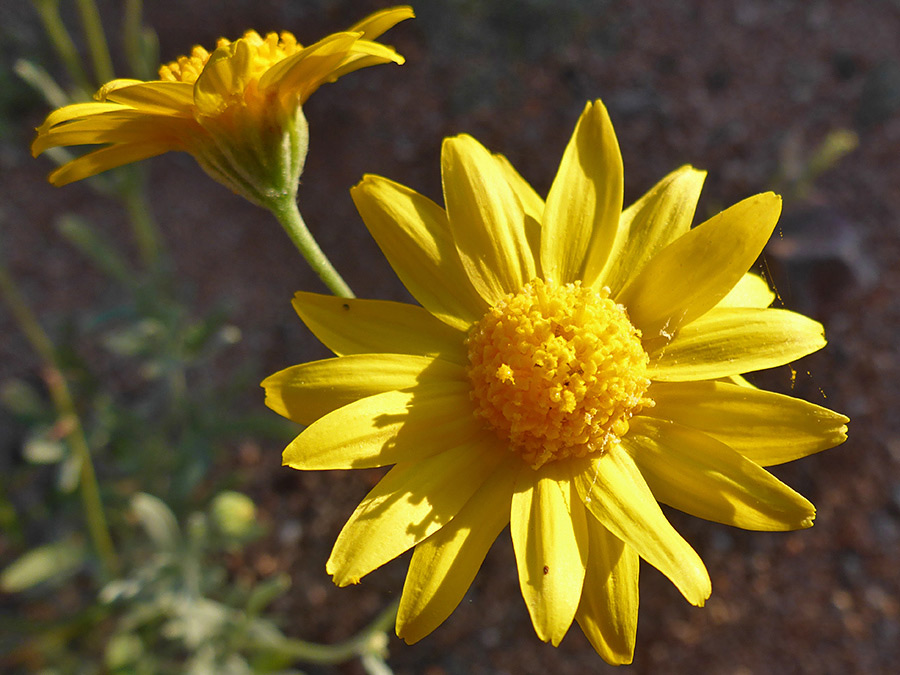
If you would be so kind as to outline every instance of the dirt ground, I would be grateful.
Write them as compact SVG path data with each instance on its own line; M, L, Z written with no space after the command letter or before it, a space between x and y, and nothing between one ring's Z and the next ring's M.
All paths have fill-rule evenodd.
M748 195L774 188L788 192L785 214L765 257L785 305L825 322L829 347L798 364L794 393L850 415L850 440L840 447L774 471L815 503L819 512L813 529L787 534L744 532L670 512L672 522L707 562L714 592L705 609L692 609L657 571L644 564L634 673L784 674L894 673L900 660L900 363L896 338L900 315L900 7L898 0L712 0L633 3L582 0L413 3L419 16L384 37L408 58L407 65L372 68L322 88L306 105L312 143L300 193L300 207L320 243L360 297L409 298L361 224L347 191L366 171L390 177L440 201L439 150L442 137L464 131L506 155L544 195L578 115L587 100L601 97L610 109L624 157L628 203L669 171L685 163L710 171L698 214L704 217ZM154 208L175 257L177 282L191 288L197 310L225 301L244 338L221 368L251 357L259 364L259 376L326 354L291 311L290 296L297 289L323 290L272 219L201 174L188 156L167 156L149 161ZM279 606L292 636L331 642L350 635L399 594L407 564L396 560L351 589L334 588L323 567L337 532L379 473L298 473L280 466L281 443L241 439L230 457L274 534L240 562L259 577L286 569L295 583ZM50 161L31 158L26 149L47 108L26 96L7 104L0 155L0 210L4 256L48 327L111 298L106 283L55 234L54 219L65 211L96 220L111 239L124 241L124 216L78 183L58 190L44 181ZM397 674L607 673L576 625L557 650L536 640L520 596L509 536L505 533L494 546L464 603L438 631L412 647L392 638L389 661ZM242 0L225 4L203 1L147 4L147 22L158 30L164 61L221 35L236 37L246 28L292 31L305 43L346 27L385 2ZM1 0L4 61L22 53L52 62L27 3ZM836 129L857 132L860 145L805 191L797 189L796 168ZM36 363L4 312L0 312L0 376L26 376ZM792 386L788 368L766 375L765 385L786 393ZM263 409L261 392L249 392L248 405ZM118 17L118 3L106 2L107 17ZM358 664L337 671L358 674Z

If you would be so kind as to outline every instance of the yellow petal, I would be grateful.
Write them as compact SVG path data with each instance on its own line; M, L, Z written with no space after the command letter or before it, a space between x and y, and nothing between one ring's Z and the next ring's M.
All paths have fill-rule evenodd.
M769 287L768 283L761 276L751 273L746 273L735 287L718 303L717 307L747 307L764 309L770 306L777 296Z
M303 321L321 342L338 355L358 353L401 353L437 357L463 364L469 363L464 343L465 333L445 324L420 307L396 302L339 298L300 291L295 294L293 306Z
M116 80L105 85L98 93L99 99L116 102L148 113L186 117L191 117L194 103L193 94L194 89L191 84L183 82L153 81L149 82L122 80Z
M417 642L438 627L457 607L474 579L492 543L509 522L510 507L515 477L523 463L510 453L507 457L484 482L454 518L434 534L415 547L405 582L397 618L397 635L410 644Z
M718 378L780 366L812 353L825 346L824 330L821 324L800 314L780 309L730 308L717 308L682 328L669 344L650 352L649 377L654 380L667 381L693 381Z
M36 155L51 147L98 144L129 143L157 143L169 149L181 148L180 139L187 137L196 126L192 119L155 116L120 106L118 111L89 116L82 119L77 119L54 127L36 138L32 146L32 151Z
M111 112L122 112L124 107L119 104L113 103L87 102L89 103L78 103L65 106L56 110L49 114L41 126L36 129L39 136L45 133L53 127L75 119L79 119Z
M224 46L217 48L210 56L201 73L194 84L194 103L201 114L211 116L220 112L237 98L242 95L252 76L251 69L254 54L248 40L239 39Z
M519 200L525 215L525 235L532 253L535 266L535 276L544 277L540 264L541 228L541 222L544 206L544 202L537 193L517 171L505 156L494 152L493 157L500 167L510 186Z
M575 485L587 509L615 536L633 548L639 555L669 578L689 602L697 606L702 606L711 593L711 583L703 562L692 548L674 529L663 514L655 498L628 453L618 445L612 444L601 458L581 460L582 469L575 474Z
M416 460L436 454L470 441L484 434L483 427L475 420L468 394L470 387L468 383L448 382L418 386L412 390L383 392L352 402L320 418L303 431L283 452L283 464L299 470L320 470L376 467Z
M781 199L772 193L764 193L744 200L696 227L658 253L620 294L618 300L627 307L632 323L643 332L645 339L660 334L671 333L705 313L719 302L739 281L759 255L777 223L781 208Z
M444 210L432 201L412 190L392 181L376 176L368 175L351 190L351 195L363 220L393 268L413 296L430 312L446 323L461 330L466 330L487 311L487 305L471 284L460 261Z
M848 418L835 412L799 399L750 387L718 381L679 383L653 383L646 394L657 404L642 411L642 415L673 421L680 425L696 429L719 440L759 465L768 466L794 460L843 443L846 439Z
M605 106L599 100L586 105L565 151L547 198L543 216L540 260L545 277L563 284L581 279L589 285L598 277L607 259L617 231L623 198L623 171L621 153Z
M404 20L414 18L414 13L412 8L408 6L399 6L378 11L370 15L358 22L348 29L348 32L357 32L362 33L362 38L366 40L374 40L387 31L395 25Z
M406 551L449 523L507 455L495 442L486 449L483 441L457 447L420 461L402 463L392 468L359 505L340 533L325 568L338 586L358 583L360 578Z
M49 182L56 186L62 186L126 164L162 154L172 149L166 144L155 141L137 143L117 144L94 151L67 163L52 172L48 177Z
M520 588L538 637L557 646L565 635L574 618L580 598L588 552L586 511L574 488L566 463L549 463L538 470L520 471L512 501L510 527L518 571Z
M628 450L657 499L673 507L701 518L750 530L781 531L812 527L816 509L809 501L760 467L719 441L698 431L663 420L646 417L636 417L631 420L630 431L621 443Z
M689 231L706 173L689 166L683 166L665 177L637 201L622 212L616 236L607 264L594 286L607 286L613 298L634 279L652 257L672 242Z
M260 78L259 83L260 89L277 88L282 94L293 93L299 96L301 105L311 93L321 84L329 79L335 69L339 67L359 38L359 33L342 32L330 35L273 65Z
M444 140L442 148L442 181L447 212L461 263L476 290L489 304L493 304L508 293L516 291L535 276L535 264L526 233L523 208L497 162L485 148L470 136L462 135Z
M633 659L638 616L639 594L639 557L634 550L615 537L594 518L588 517L589 555L581 601L575 617L591 644L604 660L613 665L630 664Z
M428 357L396 354L362 354L312 362L288 368L272 375L261 382L266 391L265 404L277 413L301 424L308 425L325 415L357 400L380 393L413 388L419 384L454 381L466 381L465 371L460 365Z
M392 62L398 65L405 63L405 59L392 48L381 44L360 39L353 46L338 66L326 73L324 72L314 86L306 90L302 100L306 99L320 85L326 82L333 82L346 74L363 68Z
M540 227L545 203L534 189L518 172L505 156L494 152L493 157L499 165L509 184L518 198L527 216L534 220Z

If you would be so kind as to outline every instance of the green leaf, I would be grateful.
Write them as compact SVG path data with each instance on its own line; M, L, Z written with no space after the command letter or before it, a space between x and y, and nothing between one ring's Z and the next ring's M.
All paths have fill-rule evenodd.
M21 592L48 581L71 575L79 571L85 562L86 552L83 543L72 540L67 540L44 545L31 550L6 567L0 575L0 589L6 592Z
M175 515L163 501L156 497L145 493L137 493L132 499L131 506L134 513L152 541L162 549L174 549L181 539L181 535Z

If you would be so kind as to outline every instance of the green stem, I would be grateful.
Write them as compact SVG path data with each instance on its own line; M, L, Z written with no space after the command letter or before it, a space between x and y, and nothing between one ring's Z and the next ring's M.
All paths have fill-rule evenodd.
M89 533L107 576L113 576L118 568L118 559L108 528L89 447L68 385L59 367L55 349L51 341L24 300L4 265L0 264L0 290L21 330L43 363L43 375L61 423L68 428L68 440L73 451L80 462L80 491Z
M298 249L311 267L334 295L346 298L355 298L353 292L322 251L311 234L301 215L294 197L292 196L278 201L273 201L269 207Z
M31 0L41 19L46 33L69 75L79 88L88 94L94 90L83 68L75 45L63 22L59 12L59 0Z
M110 81L115 77L107 41L104 33L100 16L96 3L92 0L78 0L78 6L93 65L95 76L100 85Z
M127 183L122 191L122 198L130 220L143 264L149 270L154 270L158 263L160 254L159 231L148 202L142 174L139 167L132 167L136 175L128 177Z

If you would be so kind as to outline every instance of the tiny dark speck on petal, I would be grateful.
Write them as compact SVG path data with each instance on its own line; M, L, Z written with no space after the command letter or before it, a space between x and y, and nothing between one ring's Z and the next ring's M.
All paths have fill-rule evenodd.
M342 307L345 311L349 311L350 307L349 304L343 302Z
M548 565L547 567L546 564L543 568L543 574L545 575L549 574L550 569Z

